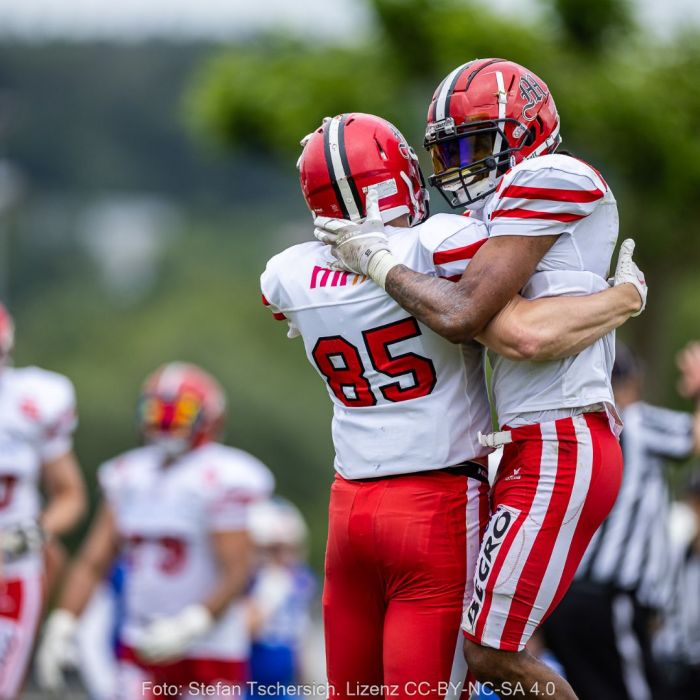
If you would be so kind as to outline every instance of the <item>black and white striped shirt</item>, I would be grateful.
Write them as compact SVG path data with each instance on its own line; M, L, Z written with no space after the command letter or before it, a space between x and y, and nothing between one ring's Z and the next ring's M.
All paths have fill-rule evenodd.
M673 582L673 596L662 627L654 641L655 652L661 657L688 664L700 666L700 552L694 542L680 546L674 554L676 559L674 569L669 575Z
M684 460L691 455L693 448L693 420L690 414L654 407L642 402L637 402L628 406L622 413L624 428L621 439L624 458L624 470L622 484L615 506L592 540L577 572L576 579L634 592L639 603L659 610L666 605L671 595L671 585L669 571L671 566L668 527L669 498L665 467L669 460Z

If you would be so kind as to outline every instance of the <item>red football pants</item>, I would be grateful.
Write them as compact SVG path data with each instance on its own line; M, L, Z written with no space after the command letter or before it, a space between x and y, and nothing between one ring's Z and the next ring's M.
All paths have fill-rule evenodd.
M619 442L612 433L605 413L589 413L551 422L514 428L510 433L511 442L506 444L491 495L492 513L476 568L473 597L464 615L465 636L480 645L513 652L522 650L530 637L557 605L569 587L577 568L592 537L612 509L621 483L623 462Z
M471 574L478 555L480 535L488 520L488 485L475 479L441 470L374 480L349 481L337 476L331 490L329 528L323 600L328 679L334 698L356 697L384 685L383 697L445 697L448 683L464 683L465 672L459 632L463 603L471 597Z
M119 651L119 671L117 700L134 700L138 698L149 700L166 696L181 698L185 700L196 697L209 697L214 699L245 696L244 685L248 678L248 662L236 659L197 658L189 657L161 664L152 664L144 662L132 648L123 645Z

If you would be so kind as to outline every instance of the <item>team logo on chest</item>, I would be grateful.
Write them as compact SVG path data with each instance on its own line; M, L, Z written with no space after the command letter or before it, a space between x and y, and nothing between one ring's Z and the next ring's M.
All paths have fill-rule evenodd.
M342 270L335 270L328 268L318 266L314 266L311 276L310 283L310 288L313 289L323 287L337 287L352 286L366 282L368 277L364 275L360 275Z
M520 77L519 88L521 96L526 102L522 110L522 116L526 121L530 121L534 119L537 114L532 112L533 108L547 97L547 94L530 73Z

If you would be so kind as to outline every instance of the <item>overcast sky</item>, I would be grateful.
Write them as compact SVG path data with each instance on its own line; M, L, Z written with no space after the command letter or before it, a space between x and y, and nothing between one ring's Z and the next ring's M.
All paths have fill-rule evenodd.
M99 37L140 39L145 36L180 36L225 39L260 29L287 27L303 34L352 38L367 25L367 10L363 0L0 0L0 34L37 39L49 37L84 38ZM700 22L700 2L696 0L631 0L637 7L645 25L665 33L681 23ZM512 13L532 13L538 4L537 0L482 0L490 6Z

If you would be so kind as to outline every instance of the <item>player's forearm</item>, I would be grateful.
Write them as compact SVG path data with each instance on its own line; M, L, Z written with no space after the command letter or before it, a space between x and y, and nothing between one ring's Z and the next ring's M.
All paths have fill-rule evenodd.
M69 450L66 454L42 464L42 484L47 496L47 504L40 518L40 523L44 531L48 536L65 534L74 528L85 512L87 507L86 491L80 468L73 452Z
M208 597L204 600L203 604L215 619L219 617L229 606L232 602L244 594L247 588L250 575L250 571L249 562L241 562L235 571L226 572L220 577L216 587Z
M233 531L229 532L213 533L212 538L212 544L217 561L218 569L218 579L215 587L203 602L205 606L214 618L218 618L234 600L245 594L252 573L253 559L253 547L247 531Z
M544 341L533 359L542 361L560 359L577 354L626 322L632 314L639 310L641 301L636 289L631 284L626 284L582 297L562 297L538 300L534 302L539 308L534 309L535 325L544 330Z
M72 489L55 494L51 499L40 518L40 525L47 536L56 536L64 534L72 530L83 516L86 508L86 499L83 489Z
M549 361L575 355L621 325L639 308L640 298L633 285L626 284L591 295L571 297L556 297L533 300L523 300L520 296L511 301L487 327L478 339L489 348L509 359L516 360Z
M454 343L468 342L474 338L488 321L488 318L481 318L475 306L469 298L467 288L447 280L431 277L411 270L403 265L397 265L390 270L386 279L386 291L408 312L441 336Z
M99 583L107 573L107 566L102 567L95 562L79 557L69 569L57 607L68 611L77 617L83 612Z

